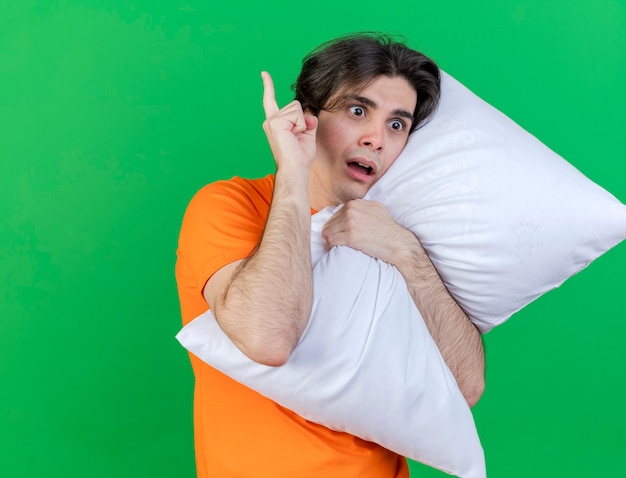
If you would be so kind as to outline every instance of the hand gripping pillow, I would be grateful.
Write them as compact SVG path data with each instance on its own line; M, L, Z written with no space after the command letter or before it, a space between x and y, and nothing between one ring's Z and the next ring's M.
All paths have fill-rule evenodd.
M555 288L626 237L626 207L519 126L444 72L442 79L442 95L440 107L430 122L412 135L403 153L368 193L366 198L384 203L398 222L416 233L450 292L483 333L504 322L513 314L547 291Z

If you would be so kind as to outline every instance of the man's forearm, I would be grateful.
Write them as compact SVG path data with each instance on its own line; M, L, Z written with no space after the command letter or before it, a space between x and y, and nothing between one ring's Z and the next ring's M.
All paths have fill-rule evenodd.
M309 170L316 151L317 118L304 112L299 102L294 101L280 109L276 101L273 82L268 72L262 72L264 86L263 105L266 117L263 127L277 166L272 200L263 235L254 253L248 258L220 269L209 281L205 290L205 296L222 328L239 349L255 361L268 365L280 365L284 363L297 343L308 321L312 306L312 275L310 241L310 203L308 193Z
M483 344L480 333L449 293L424 250L420 247L409 252L409 259L398 264L398 268L407 282L408 289L445 361L456 380L462 393L470 406L474 406L484 391L484 379L485 361Z
M286 360L302 334L310 315L312 300L312 272L310 250L310 210L307 192L307 175L302 173L296 174L279 170L276 175L274 193L264 233L256 251L239 265L232 275L228 284L213 306L213 310L220 325L238 347L253 360L269 365L281 365Z

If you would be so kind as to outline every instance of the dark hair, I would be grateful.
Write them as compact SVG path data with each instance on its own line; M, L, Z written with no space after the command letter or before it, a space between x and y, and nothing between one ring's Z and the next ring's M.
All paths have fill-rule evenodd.
M414 112L411 132L415 130L421 122L430 116L436 108L440 98L440 72L435 62L421 53L411 49L401 42L382 34L362 33L339 38L323 44L311 52L304 58L301 72L294 86L296 100L301 102L303 109L311 111L316 116L321 110L332 108L328 101L341 90L353 90L356 94L381 75L405 78L417 92L417 104Z

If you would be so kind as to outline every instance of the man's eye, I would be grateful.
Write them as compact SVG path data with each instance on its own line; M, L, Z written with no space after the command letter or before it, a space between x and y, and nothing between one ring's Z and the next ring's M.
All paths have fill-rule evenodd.
M358 116L363 116L365 113L364 109L362 107L358 106L353 106L349 108L349 110L353 115Z
M404 128L404 123L398 120L394 120L390 122L390 127L394 130L398 131L402 131Z

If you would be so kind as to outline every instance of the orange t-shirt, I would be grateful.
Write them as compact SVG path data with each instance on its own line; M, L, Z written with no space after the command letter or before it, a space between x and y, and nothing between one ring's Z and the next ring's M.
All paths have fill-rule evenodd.
M379 446L345 433L337 432L306 420L226 376L190 354L195 380L194 407L194 427L197 474L199 478L228 478L232 477L277 478L333 478L407 478L409 474L406 459ZM213 183L201 189L192 200L185 214L180 234L176 272L183 321L184 325L209 308L201 292L212 274L229 263L250 256L261 237L271 202L274 177L270 176L252 181L239 178Z

